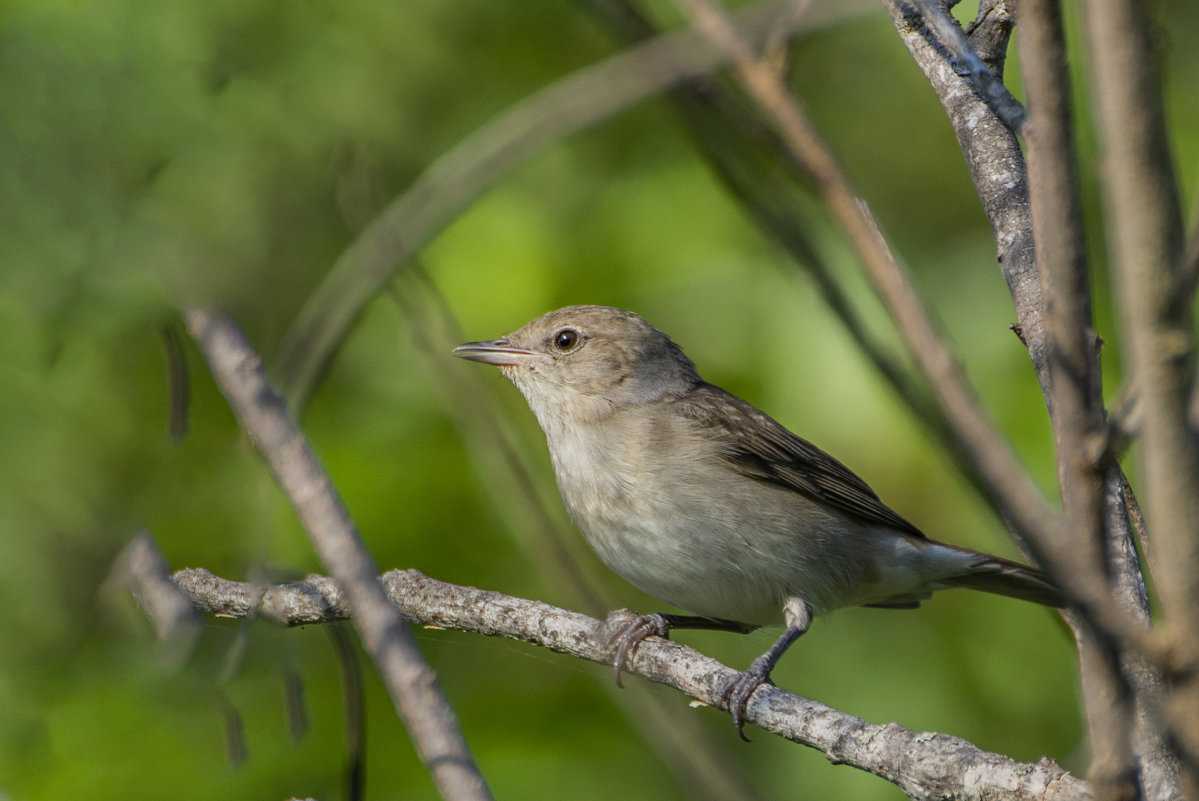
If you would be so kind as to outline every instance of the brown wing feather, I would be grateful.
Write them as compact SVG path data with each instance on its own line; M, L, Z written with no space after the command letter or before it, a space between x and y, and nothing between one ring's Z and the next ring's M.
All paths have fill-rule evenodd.
M717 431L726 444L724 454L730 465L742 475L789 489L840 510L866 523L886 526L925 539L922 532L883 503L866 482L837 460L813 444L792 433L776 421L746 402L713 385L701 384L677 402L679 410L696 421Z

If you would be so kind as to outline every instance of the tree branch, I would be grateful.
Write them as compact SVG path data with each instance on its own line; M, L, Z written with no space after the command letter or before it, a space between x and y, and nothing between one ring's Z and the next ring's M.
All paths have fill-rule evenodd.
M946 48L953 60L956 72L969 80L978 95L1014 134L1020 134L1025 123L1026 114L1023 107L1011 94L1002 81L1001 74L997 75L974 50L966 35L952 17L944 4L944 0L914 0L927 24L935 31L940 45Z
M834 763L850 765L890 781L916 800L955 799L966 801L1083 801L1091 798L1089 786L1048 759L1022 764L946 734L912 731L896 724L875 725L768 684L753 695L747 711L748 719L766 731L820 751ZM510 638L604 665L610 662L603 621L538 602L438 581L411 570L387 572L381 579L389 597L406 619L417 624ZM201 611L216 616L238 618L253 614L288 626L324 623L345 619L350 613L345 595L331 578L310 575L303 581L263 588L223 579L201 568L177 571L173 580ZM679 643L651 636L636 649L627 671L679 690L704 705L719 706L720 688L736 671Z
M1188 405L1194 379L1193 299L1185 293L1187 279L1183 265L1183 231L1180 203L1167 140L1163 103L1156 76L1147 9L1137 0L1108 0L1085 7L1096 98L1096 116L1103 153L1102 161L1110 247L1118 278L1127 357L1144 410L1142 448L1148 516L1155 538L1153 567L1168 629L1181 654L1189 662L1199 655L1199 448L1188 422ZM1191 754L1199 753L1199 678L1192 676L1172 691L1169 709L1178 734ZM1199 771L1189 772L1188 795L1199 798Z
M976 94L969 82L955 71L952 61L925 25L921 14L906 0L882 0L904 45L925 76L949 118L997 242L999 262L1014 303L1021 339L1027 348L1046 399L1050 398L1047 338L1042 314L1043 304L1041 285L1036 263L1024 160L1017 138ZM1012 23L1006 1L983 3L978 21L972 29L970 40L986 42L994 55L1005 51Z
M355 610L354 623L380 673L393 702L438 790L447 801L490 801L491 795L468 749L453 712L403 620L380 586L377 569L339 497L299 428L289 417L283 402L265 378L260 359L231 320L221 314L193 308L185 312L186 323L241 424L268 463L276 479L293 504L320 557L346 591L349 607Z
M1064 32L1058 0L1021 0L1018 11L1022 62L1031 115L1025 128L1033 226L1050 337L1050 381L1059 478L1068 526L1063 537L1053 543L1055 554L1068 571L1074 572L1101 593L1108 593L1107 544L1104 528L1104 479L1102 462L1092 459L1090 443L1105 433L1098 354L1092 329L1091 295L1078 186ZM1113 640L1091 627L1076 627L1085 702L1092 753L1090 778L1099 798L1122 799L1141 796L1131 740L1133 714L1131 690L1122 673L1119 655Z

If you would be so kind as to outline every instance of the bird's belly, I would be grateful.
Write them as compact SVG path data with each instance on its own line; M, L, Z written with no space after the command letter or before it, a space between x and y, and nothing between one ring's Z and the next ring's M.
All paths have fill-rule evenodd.
M842 606L854 578L828 570L827 565L846 565L846 561L827 552L844 544L840 522L809 515L814 524L797 532L792 514L781 513L773 490L766 490L765 498L731 498L699 491L713 484L700 480L664 482L652 475L622 476L616 472L590 473L585 483L560 482L565 502L575 521L604 564L644 592L694 614L763 625L783 622L783 604L791 597L803 598L817 612ZM794 503L805 500L788 492Z
M652 457L630 455L627 450L614 447L609 439L572 432L551 448L559 489L571 516L604 563L644 592L695 614L764 625L782 622L784 604L790 598L802 599L817 613L861 602L862 582L872 574L859 525L797 493L748 480L734 481L718 459L677 449L640 449Z
M761 574L761 565L754 565L746 554L732 554L727 546L728 532L715 529L704 521L680 515L669 520L643 521L592 519L580 526L589 543L607 566L644 592L694 614L762 625L781 622L786 579L783 575L767 581L751 579L751 574Z

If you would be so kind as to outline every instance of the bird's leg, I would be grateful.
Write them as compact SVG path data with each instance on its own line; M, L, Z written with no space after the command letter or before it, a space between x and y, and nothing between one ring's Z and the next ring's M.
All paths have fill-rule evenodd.
M653 635L668 639L672 629L716 630L747 633L756 629L754 625L716 618L657 613L627 616L624 609L610 615L609 625L615 622L620 624L608 638L607 647L614 652L613 662L616 684L622 688L622 671L640 642Z
M790 599L784 609L787 628L766 653L755 659L747 670L738 674L727 683L720 694L721 701L730 713L741 739L748 742L749 738L744 734L745 716L748 703L754 692L763 684L771 683L770 676L772 670L787 650L809 628L812 614L806 603L797 599Z

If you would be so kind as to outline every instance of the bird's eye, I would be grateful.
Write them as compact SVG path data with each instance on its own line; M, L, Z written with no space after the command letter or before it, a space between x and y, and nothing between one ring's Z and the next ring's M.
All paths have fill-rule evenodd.
M579 338L579 333L573 329L568 329L561 330L554 335L553 343L555 348L559 351L565 352L571 350L578 344Z

